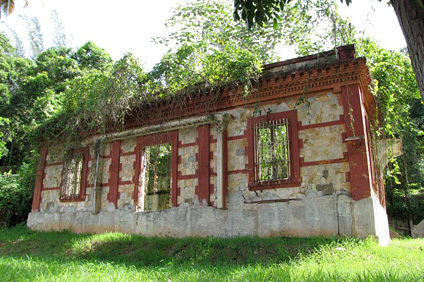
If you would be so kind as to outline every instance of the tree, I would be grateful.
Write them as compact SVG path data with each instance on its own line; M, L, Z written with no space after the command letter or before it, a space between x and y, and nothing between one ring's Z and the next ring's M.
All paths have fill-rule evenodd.
M0 0L0 19L1 17L1 13L5 14L6 16L14 12L15 8L15 1L13 0ZM25 1L25 7L28 6L28 1Z
M390 0L397 16L408 46L409 54L421 94L421 98L424 102L424 66L423 62L424 54L424 4L423 0ZM234 16L235 20L239 20L243 19L246 23L248 27L252 27L256 23L260 26L272 20L275 26L278 20L286 19L281 14L287 7L290 2L300 2L303 0L234 0ZM353 1L351 0L340 0L348 5Z
M163 89L174 94L181 90L189 92L198 89L200 85L211 88L231 82L237 81L244 86L247 94L251 81L257 78L260 73L263 64L274 62L278 59L276 50L278 44L291 44L295 42L302 41L307 34L316 34L319 18L311 16L312 11L327 14L330 5L316 1L310 1L306 4L297 2L284 12L284 16L290 20L276 24L263 23L262 28L252 27L249 31L242 22L235 22L231 17L234 8L226 1L209 0L189 3L185 6L180 6L176 8L172 17L167 23L168 26L178 26L179 30L164 38L158 38L154 40L160 44L172 42L175 47L168 52L154 68L150 75L154 78L152 82L162 85Z
M112 63L112 59L110 55L103 49L96 46L93 42L90 41L80 47L72 56L79 64L80 68L85 69L95 69L102 70L110 67Z

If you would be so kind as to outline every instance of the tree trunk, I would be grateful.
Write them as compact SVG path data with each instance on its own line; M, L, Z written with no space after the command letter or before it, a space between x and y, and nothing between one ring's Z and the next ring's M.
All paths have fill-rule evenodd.
M424 5L424 0L391 0L392 5L398 18L401 27L407 43L409 53L420 91L423 102L424 100Z

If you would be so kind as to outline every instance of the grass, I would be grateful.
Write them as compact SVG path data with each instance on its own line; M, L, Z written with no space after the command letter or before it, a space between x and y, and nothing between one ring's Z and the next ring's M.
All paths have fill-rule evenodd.
M363 239L341 238L263 238L249 237L220 239L214 238L149 238L133 235L117 233L95 234L74 234L67 232L34 232L22 226L10 229L0 229L0 281L424 281L424 239L394 239L389 247L380 247L377 241L371 238Z

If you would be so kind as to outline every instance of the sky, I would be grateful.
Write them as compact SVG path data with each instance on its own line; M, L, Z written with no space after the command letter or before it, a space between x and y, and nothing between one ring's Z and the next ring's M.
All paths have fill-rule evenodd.
M111 55L114 60L120 59L126 52L132 52L141 59L145 67L149 69L160 60L161 56L167 51L168 47L157 45L150 40L154 36L165 36L170 32L165 26L165 22L171 15L171 9L178 4L184 4L192 0L121 0L117 1L105 0L29 0L29 6L24 8L24 0L15 0L16 6L15 13L7 17L2 16L2 21L0 25L0 30L5 31L7 25L15 30L24 39L26 35L23 22L19 17L20 13L29 17L37 16L41 24L47 48L53 44L50 36L53 32L51 17L51 11L56 10L65 28L65 33L72 36L71 47L78 47L89 41L93 41L98 46L105 49ZM385 48L398 51L406 45L405 41L393 8L388 6L385 0L381 2L376 0L353 0L353 4L348 7L343 4L339 3L339 12L344 17L349 17L359 32L363 32L365 36L373 37ZM294 52L285 52L282 59L289 59L295 57Z

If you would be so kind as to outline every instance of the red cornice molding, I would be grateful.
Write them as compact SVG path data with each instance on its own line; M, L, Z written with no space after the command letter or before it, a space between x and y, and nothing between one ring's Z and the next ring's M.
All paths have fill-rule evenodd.
M267 102L280 101L285 98L298 96L304 94L310 94L322 91L329 91L337 92L343 87L357 83L361 87L367 111L371 112L375 104L372 96L368 87L371 81L365 58L357 58L348 60L301 70L268 74L266 72L255 86L256 90L248 96L243 96L243 87L231 86L224 88L220 91L212 93L196 93L184 99L179 103L171 102L163 102L147 108L137 110L140 112L149 112L149 117L139 117L136 112L131 116L127 117L124 130L142 126L161 123L165 121L174 120L212 113L252 105L259 102L263 103Z

